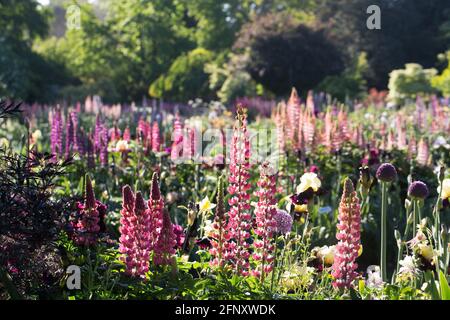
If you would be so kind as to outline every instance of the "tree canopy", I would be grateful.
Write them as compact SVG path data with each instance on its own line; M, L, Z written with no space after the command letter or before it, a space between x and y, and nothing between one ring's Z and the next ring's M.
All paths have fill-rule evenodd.
M407 63L418 63L425 68L444 67L438 63L437 55L448 50L450 31L450 2L446 0L316 0L189 0L125 0L121 1L51 0L49 6L40 6L36 0L3 0L0 6L0 94L30 101L46 101L62 99L77 100L86 95L99 94L106 102L136 101L147 95L172 100L184 101L195 95L208 99L220 99L226 101L239 94L255 94L284 95L294 85L303 93L310 89L330 88L332 83L340 83L339 91L358 95L357 91L372 87L387 88L390 71L403 67ZM373 3L381 7L381 30L370 30L366 28L367 7ZM65 15L72 4L80 8L80 28L67 28ZM355 72L356 62L363 52L365 61L364 72Z

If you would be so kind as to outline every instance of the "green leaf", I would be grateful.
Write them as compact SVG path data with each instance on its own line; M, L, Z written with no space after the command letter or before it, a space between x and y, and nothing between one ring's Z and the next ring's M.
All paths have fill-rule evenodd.
M444 300L450 300L450 287L446 278L443 272L441 270L439 273L439 279L441 295L441 299Z
M360 296L354 288L350 288L350 296L352 300L361 300L361 297Z
M433 275L432 271L427 271L424 275L426 281L429 287L428 286L427 290L430 294L432 299L435 300L439 300L441 299L438 288L437 289L436 283L434 277L434 273Z

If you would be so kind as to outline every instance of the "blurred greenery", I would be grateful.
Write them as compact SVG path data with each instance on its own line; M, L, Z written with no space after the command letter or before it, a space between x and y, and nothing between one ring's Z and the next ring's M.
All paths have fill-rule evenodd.
M432 93L434 90L431 84L431 79L436 75L437 71L436 69L423 69L421 65L412 63L410 63L405 65L405 69L394 70L390 73L389 88L389 98L398 103L400 103L408 98L413 98L418 94L425 94Z
M29 101L54 102L64 99L70 102L83 99L87 95L99 95L107 102L124 102L139 101L145 96L183 102L194 97L232 102L236 97L262 95L270 97L284 95L295 85L302 95L311 89L326 90L340 100L363 96L368 88L386 89L391 70L402 68L407 63L417 63L425 69L436 68L440 72L445 68L437 57L448 49L450 4L447 0L316 0L189 0L119 0L51 0L48 6L41 5L35 0L4 0L0 4L0 95ZM367 7L373 4L381 6L381 30L366 29ZM448 96L447 73L433 79L434 88ZM80 12L80 28L67 28L66 21L74 18L73 12ZM80 10L67 10L75 4Z
M447 66L442 72L442 73L433 77L431 81L432 85L444 95L449 98L450 94L450 51L447 51L445 55L444 54L440 55L441 59L446 61L447 62Z

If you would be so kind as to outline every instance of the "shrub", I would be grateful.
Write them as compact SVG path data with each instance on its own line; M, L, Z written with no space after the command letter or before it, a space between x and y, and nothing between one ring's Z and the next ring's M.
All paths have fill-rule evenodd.
M443 59L445 57L448 63L446 68L442 71L442 73L433 77L431 81L433 87L440 91L443 95L447 97L450 96L450 51L446 51L448 52L444 55L439 56Z
M413 63L405 64L405 69L393 70L390 74L389 85L388 85L390 92L388 98L397 103L400 103L408 98L414 98L418 95L423 94L429 94L435 91L431 85L431 78L436 75L437 71L433 68L429 69L424 69L421 65Z

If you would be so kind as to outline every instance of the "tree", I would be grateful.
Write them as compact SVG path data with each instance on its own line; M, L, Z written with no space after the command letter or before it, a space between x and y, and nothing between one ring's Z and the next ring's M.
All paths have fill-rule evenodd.
M64 74L60 72L60 66L47 62L40 56L33 52L32 47L33 42L36 38L45 36L48 30L48 26L46 20L46 13L38 5L36 1L5 0L0 2L0 96L8 96L13 98L17 98L29 101L44 101L48 99L52 92L55 84L59 82L62 83L67 80Z
M350 61L361 52L366 52L370 69L367 75L368 85L386 89L389 71L400 68L406 63L415 62L427 68L434 66L437 54L444 51L447 47L449 39L445 37L445 28L450 18L450 2L446 0L394 0L324 0L317 6L315 11L319 20L326 28L327 34L339 48L343 52L347 55L346 61ZM369 16L366 11L370 5L378 5L381 10L381 30L369 30L366 26L366 21Z
M184 17L184 5L179 5L176 1L169 2L162 0L144 1L134 0L104 3L107 12L102 20L97 16L93 5L88 3L81 5L81 28L67 31L64 38L48 40L49 44L42 45L45 55L64 63L74 76L78 78L82 83L81 87L67 89L68 96L77 96L91 94L99 94L108 102L129 101L139 101L148 91L149 84L153 82L162 74L167 71L173 61L182 53L192 49L196 46L186 31Z
M325 76L336 74L342 71L343 67L341 56L333 44L328 40L323 31L314 27L298 23L288 15L282 14L268 14L257 19L243 28L236 43L235 48L248 53L249 57L245 68L255 80L277 95L287 95L293 86L304 91L314 88Z
M366 53L360 53L352 64L345 69L342 73L336 76L327 76L320 84L318 88L322 91L327 93L343 102L345 102L347 98L351 99L362 98L366 95L367 89L367 85L364 77L368 69L367 57Z
M149 91L150 95L158 98L163 97L178 101L185 101L199 97L211 97L212 93L209 89L208 75L205 71L206 64L211 61L213 56L211 52L205 49L198 48L188 53L180 55L177 59L175 59L167 73L160 76L150 87Z

